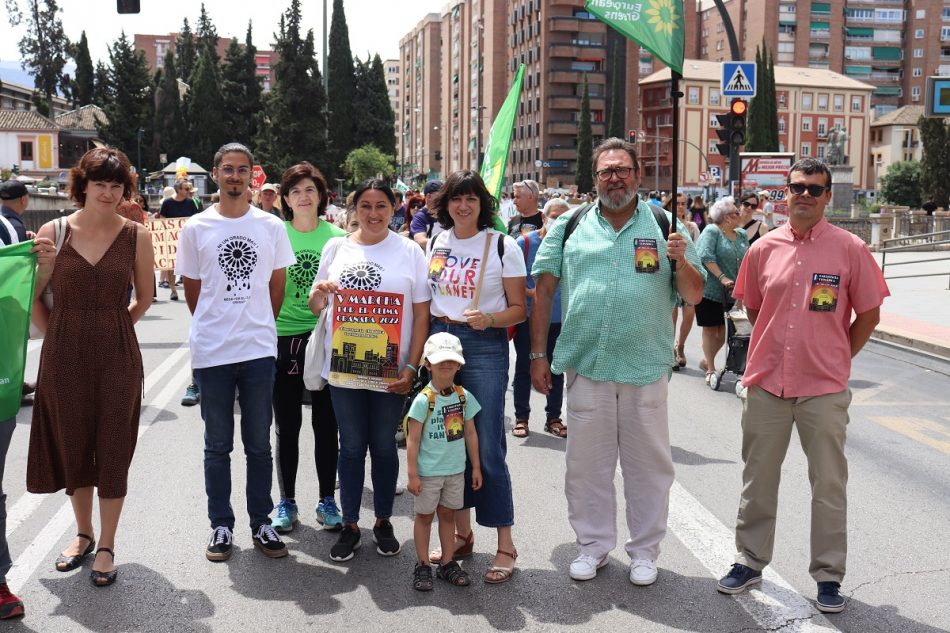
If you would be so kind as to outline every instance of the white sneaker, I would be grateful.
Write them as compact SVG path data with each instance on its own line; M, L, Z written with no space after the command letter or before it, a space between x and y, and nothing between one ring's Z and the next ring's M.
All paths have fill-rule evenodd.
M589 580L595 578L598 570L607 564L608 558L606 555L599 559L589 555L580 555L571 563L569 573L571 579L578 580Z
M395 495L402 495L406 490L406 485L404 481L400 478L398 478L396 483L395 490Z
M652 584L656 581L658 574L655 561L647 559L636 559L631 562L629 577L631 583L640 586L647 586Z

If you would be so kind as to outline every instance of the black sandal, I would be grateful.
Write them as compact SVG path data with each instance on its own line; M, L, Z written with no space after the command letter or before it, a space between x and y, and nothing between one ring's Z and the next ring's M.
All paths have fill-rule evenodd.
M469 586L471 582L469 575L461 568L457 562L454 560L446 564L440 565L437 570L437 574L438 578L445 580L454 586L459 587Z
M89 541L89 545L81 554L75 555L70 555L60 554L55 561L55 567L57 571L64 572L72 571L80 566L85 557L92 553L95 549L96 541L91 537L83 533L79 533L75 536Z
M94 586L99 587L105 587L114 584L117 578L118 570L116 569L106 572L98 571L93 569L91 572L91 579ZM99 548L96 552L96 556L100 552L106 552L111 556L114 563L114 553L112 549L108 548Z
M413 588L418 591L431 591L433 588L432 570L430 564L418 563L414 567L413 582Z

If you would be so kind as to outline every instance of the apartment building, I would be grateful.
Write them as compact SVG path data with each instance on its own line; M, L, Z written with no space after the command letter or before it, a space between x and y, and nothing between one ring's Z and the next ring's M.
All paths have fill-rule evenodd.
M923 154L919 128L917 124L924 111L924 107L911 105L902 107L873 120L870 125L869 148L869 180L876 185L885 174L892 163L900 161L920 161Z
M950 0L723 0L734 28L741 59L754 60L756 49L764 41L773 53L776 65L805 67L830 70L874 86L871 104L878 116L902 106L923 103L925 77L932 75L950 75ZM693 31L687 23L687 51L698 50L697 58L712 61L730 60L732 56L720 12L711 0L700 0L695 4L699 15Z
M854 184L859 190L875 186L870 180L868 147L871 105L874 86L824 68L775 66L780 152L794 152L797 157L825 157L828 133L834 128L845 129L848 137L846 154L854 168ZM716 151L718 122L715 115L728 111L728 101L720 95L721 63L702 60L686 60L680 88L684 95L680 102L680 153L678 181L682 187L700 188L700 173L717 166L722 174L727 174L725 158ZM672 113L669 97L670 71L667 67L640 81L642 98L641 111L646 140L639 144L644 186L669 190L671 181L671 135Z
M440 128L443 96L441 92L442 48L441 34L442 16L438 13L429 13L412 30L400 40L401 101L396 116L398 163L398 173L405 180L423 180L441 177L442 153Z

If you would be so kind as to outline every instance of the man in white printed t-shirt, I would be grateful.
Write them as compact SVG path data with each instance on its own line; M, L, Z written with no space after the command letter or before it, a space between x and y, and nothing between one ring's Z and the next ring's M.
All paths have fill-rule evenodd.
M205 554L209 561L226 561L231 555L235 516L230 503L231 483L230 462L234 433L234 400L237 391L241 412L241 434L247 462L247 505L254 546L270 558L286 557L288 551L270 524L272 474L273 468L270 443L271 408L277 346L275 319L283 302L286 268L296 262L283 221L249 204L247 198L253 162L252 153L242 144L228 143L215 154L212 178L220 187L220 202L189 219L180 234L175 272L183 278L186 301L193 316L189 341L195 378L201 391L201 414L205 424L204 472L210 523L213 530Z

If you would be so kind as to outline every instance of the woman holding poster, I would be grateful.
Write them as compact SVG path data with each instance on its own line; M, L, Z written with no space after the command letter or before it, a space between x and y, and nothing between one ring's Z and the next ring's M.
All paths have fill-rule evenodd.
M509 365L508 327L523 322L526 317L526 268L523 252L512 238L492 229L495 202L477 173L465 170L453 173L438 192L434 204L438 221L447 229L429 243L429 280L432 292L432 332L449 331L462 341L466 362L460 373L459 383L471 392L482 407L475 420L479 440L483 485L477 492L466 486L464 509L455 513L456 546L454 558L472 555L473 543L470 508L476 508L476 521L483 526L497 529L498 547L492 564L483 577L486 583L501 583L511 579L517 554L512 537L514 518L511 481L505 461L506 451L504 407ZM434 562L441 560L443 553L435 550L429 557ZM471 468L468 464L465 479L470 478Z
M280 499L271 525L280 533L290 532L298 519L295 485L299 456L299 436L302 424L304 354L308 340L318 321L308 305L308 296L318 269L323 248L331 238L344 235L345 231L324 220L328 199L327 183L321 172L308 162L301 162L286 170L281 178L280 193L285 225L297 263L287 269L284 299L276 324L278 339L273 401L276 436L275 460ZM328 389L311 392L311 423L314 434L314 454L319 490L316 518L326 529L336 530L342 527L342 519L335 500L335 488L338 453L337 424Z
M322 374L329 382L329 390L339 426L340 447L339 472L343 527L338 542L331 548L330 559L339 562L350 560L360 546L359 513L363 490L366 451L370 452L376 522L372 535L379 555L393 556L401 550L390 522L398 472L398 454L393 430L419 365L428 330L430 292L426 277L425 258L418 245L388 229L396 200L387 182L374 178L360 184L354 193L353 203L359 226L350 236L331 239L323 249L320 266L310 294L310 308L317 314L329 301L326 348L328 352Z

